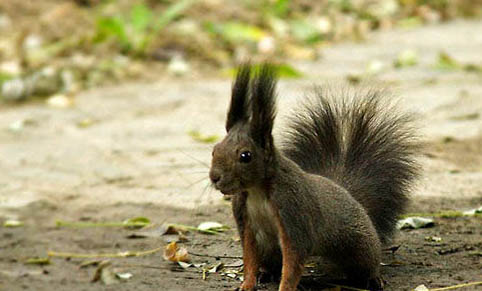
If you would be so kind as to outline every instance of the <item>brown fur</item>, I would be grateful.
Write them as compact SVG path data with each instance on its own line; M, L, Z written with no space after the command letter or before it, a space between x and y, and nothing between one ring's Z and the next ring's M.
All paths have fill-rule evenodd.
M398 128L400 120L396 118L377 127L370 124L372 116L365 118L363 104L357 103L355 108L346 115L352 117L353 140L362 143L354 147L342 146L344 129L339 127L338 114L316 113L312 115L322 119L320 126L308 123L306 128L314 130L326 129L336 136L332 138L325 133L315 132L303 133L303 121L293 127L299 130L294 143L280 151L275 147L271 133L275 115L275 83L274 72L269 65L265 65L257 72L251 72L250 66L244 66L236 78L226 126L228 133L224 140L214 147L210 178L215 187L223 193L233 195L233 212L242 241L245 278L241 290L253 290L260 267L274 274L281 274L280 291L295 291L300 280L306 258L312 255L322 256L341 267L352 282L360 287L381 290L382 286L379 270L381 251L381 240L385 240L393 230L394 217L387 216L391 209L397 213L402 209L406 199L404 191L414 174L414 169L410 162L409 151L404 151L406 135L400 136L394 130ZM339 156L352 157L355 153L343 153L344 150L355 150L356 154L368 158L374 153L373 163L357 161L354 157L345 165ZM388 171L397 170L401 173L386 173L387 181L361 173L378 173L384 165ZM370 114L376 113L376 109L370 107ZM395 196L377 198L381 194ZM377 212L375 207L383 208L383 212ZM321 136L330 140L315 140ZM322 149L313 149L312 145L318 145ZM323 156L313 156L308 159L313 152ZM351 193L358 188L363 193ZM328 165L316 166L324 161ZM377 141L372 145L370 137ZM365 177L366 185L359 177Z
M260 264L257 252L257 248L255 239L252 231L249 227L244 230L243 246L243 250L246 250L243 252L244 272L244 281L241 287L242 290L254 290L256 283L257 277L259 270Z

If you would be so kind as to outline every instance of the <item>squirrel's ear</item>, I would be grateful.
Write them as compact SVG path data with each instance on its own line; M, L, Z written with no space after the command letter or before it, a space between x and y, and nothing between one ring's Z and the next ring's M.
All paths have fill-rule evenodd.
M272 130L276 113L276 88L277 78L274 66L269 64L263 64L258 70L254 79L251 83L252 105L251 103L252 115L250 129L250 134L254 141L263 148L269 150L272 148L273 144Z
M228 112L226 124L226 130L229 131L233 125L241 121L247 122L248 118L248 108L250 89L249 87L251 74L251 67L248 62L239 67L234 84L232 86L232 90L231 101Z

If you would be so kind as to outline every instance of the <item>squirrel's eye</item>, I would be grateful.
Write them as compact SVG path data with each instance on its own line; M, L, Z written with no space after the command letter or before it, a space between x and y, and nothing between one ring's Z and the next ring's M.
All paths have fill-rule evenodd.
M242 163L249 163L251 161L252 157L252 155L250 151L245 151L241 153L239 157L239 161Z

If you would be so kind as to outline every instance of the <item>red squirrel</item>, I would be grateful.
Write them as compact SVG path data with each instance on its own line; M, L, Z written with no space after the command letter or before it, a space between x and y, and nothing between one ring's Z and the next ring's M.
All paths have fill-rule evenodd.
M382 244L388 242L394 232L397 218L407 205L410 187L418 174L418 166L414 158L417 153L418 146L411 123L410 115L399 113L382 101L382 91L372 91L351 101L343 96L337 98L326 96L324 91L319 88L315 90L316 95L293 115L282 140L275 145L272 131L276 113L276 71L272 65L265 64L256 70L248 64L240 66L232 88L232 94L226 122L227 136L213 148L210 179L216 189L225 194L233 195L232 208L242 243L244 266L244 280L240 290L254 290L260 268L281 275L279 291L296 290L302 274L305 260L311 255L322 256L342 268L349 281L355 285L372 290L383 290L383 282L380 275L381 249Z

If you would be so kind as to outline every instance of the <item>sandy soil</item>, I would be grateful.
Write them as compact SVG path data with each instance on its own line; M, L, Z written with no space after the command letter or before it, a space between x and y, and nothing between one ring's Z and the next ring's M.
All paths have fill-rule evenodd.
M52 264L45 266L23 265L26 259L37 256L44 257L48 250L88 253L117 252L123 250L148 250L164 245L164 238L127 239L130 230L113 228L55 228L55 220L78 221L118 221L137 216L146 216L156 223L169 222L196 225L203 221L215 220L233 226L229 204L209 186L207 175L211 145L195 141L187 132L191 130L222 136L230 85L227 79L179 80L162 78L155 84L126 84L89 91L77 96L75 106L67 109L58 109L35 103L0 108L0 221L17 218L26 224L19 228L0 228L0 290L97 290L231 290L240 283L236 280L215 272L203 280L198 268L183 270L164 261L159 254L135 258L113 260L114 267L130 272L135 276L124 283L103 287L100 282L90 283L96 267L79 268L79 259L52 259ZM376 59L386 65L380 74L369 81L370 85L389 87L401 100L403 106L420 114L420 130L427 145L420 159L424 167L423 178L414 193L411 211L435 212L448 209L468 209L482 206L482 75L460 71L438 71L432 68L441 49L460 62L482 64L482 22L454 22L446 24L415 29L386 32L373 35L367 42L341 44L323 50L323 58L317 62L295 64L308 76L302 80L293 81L283 80L280 84L280 120L313 84L343 84L347 74L363 73L370 62ZM438 218L434 228L403 232L394 243L402 246L395 254L385 254L384 263L397 262L382 268L389 290L405 290L424 284L432 288L482 280L481 265L482 236L479 218ZM186 245L189 251L214 256L239 256L241 251L234 229L215 237L190 232ZM417 49L420 63L414 67L395 70L391 63L403 49ZM303 290L320 290L324 271L316 271L302 281ZM236 259L193 257L195 262L239 264ZM426 236L440 236L443 240L437 243L424 241ZM12 124L24 120L23 130L11 130ZM269 290L276 290L275 282L260 286ZM93 124L86 127L78 126L87 120Z

